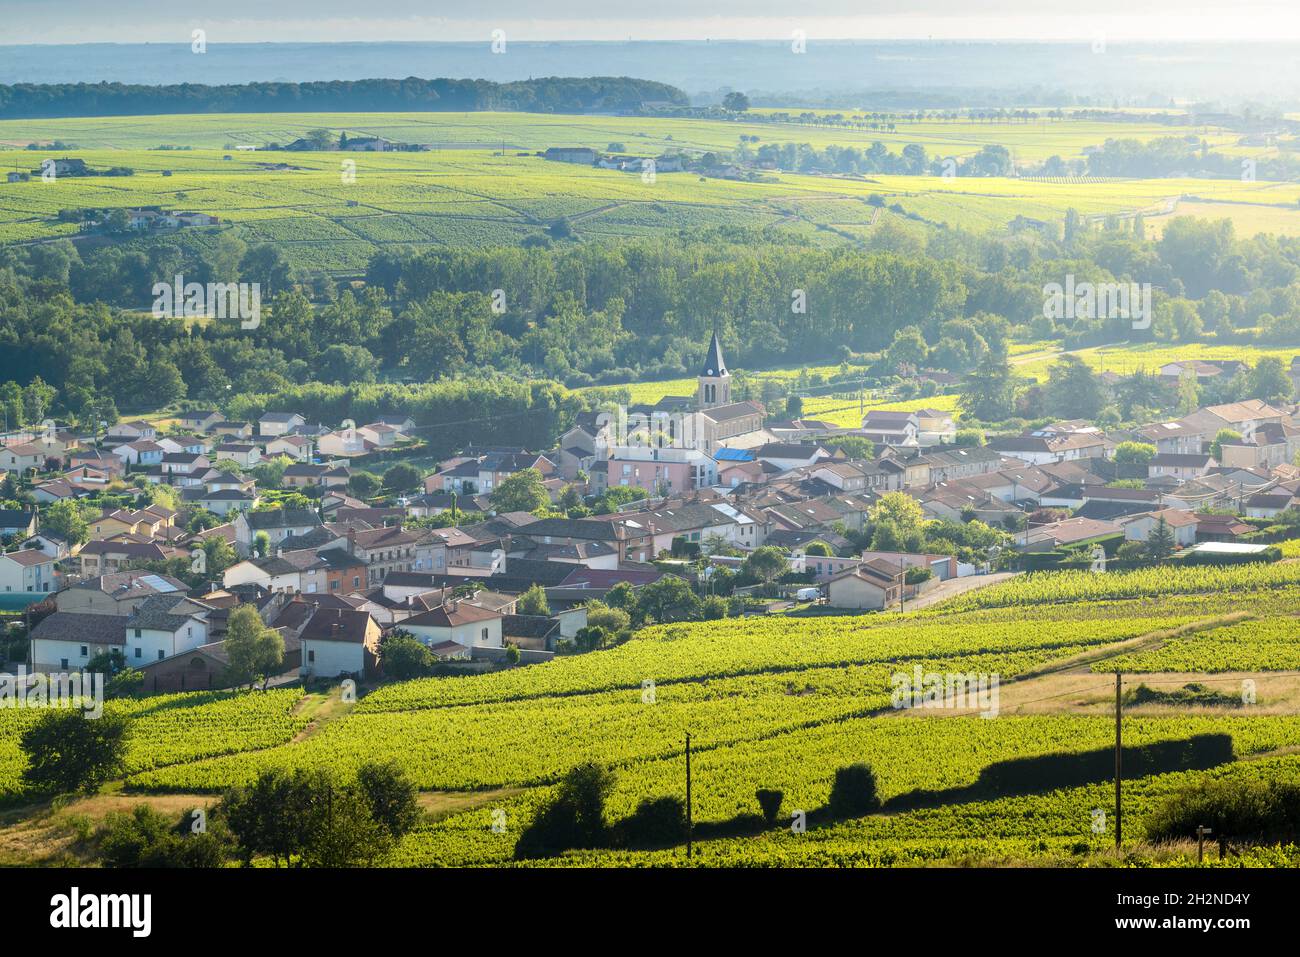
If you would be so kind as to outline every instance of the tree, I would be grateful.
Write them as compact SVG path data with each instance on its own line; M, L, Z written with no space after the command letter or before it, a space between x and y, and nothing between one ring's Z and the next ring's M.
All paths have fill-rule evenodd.
M501 481L489 497L492 508L499 513L508 512L535 512L550 506L550 497L544 486L541 472L534 468L528 468L516 473Z
M846 457L852 460L865 460L875 458L875 444L864 436L847 435L836 438L826 444L833 450L837 449L844 453Z
M860 817L879 809L881 805L876 776L870 765L863 762L837 769L828 804L831 812L835 817Z
M254 536L252 547L253 552L259 557L266 557L270 554L271 543L269 534L264 530L260 530Z
M517 607L517 613L521 615L547 616L551 613L545 592L541 585L535 583L519 596Z
M383 487L388 490L396 492L405 492L419 487L422 477L420 470L408 463L398 463L389 468L383 475Z
M638 626L650 622L663 623L696 619L699 609L699 599L685 580L675 575L666 575L655 582L642 586L638 593L632 619Z
M404 632L394 632L386 637L380 646L380 657L384 673L388 677L404 680L423 676L429 674L435 662L435 657L428 647L413 636Z
M1148 536L1146 552L1147 558L1154 563L1166 561L1173 553L1176 546L1174 535L1165 518L1161 516Z
M608 825L605 818L605 804L617 780L612 772L594 763L584 763L573 768L564 776L551 799L542 805L532 823L523 831L516 845L515 856L519 859L555 854L571 848L594 848L606 845L609 837Z
M352 494L363 499L371 498L379 492L382 486L382 479L373 473L359 470L351 475L348 482L348 487Z
M770 583L790 569L789 562L786 553L776 546L762 546L752 551L742 563L741 572L765 585Z
M371 816L387 830L393 839L399 839L411 830L420 818L417 787L396 763L369 762L358 768L357 783L371 810Z
M283 664L284 652L284 640L280 632L265 625L256 608L251 605L241 605L229 614L225 647L228 658L228 679L235 685L247 683L250 687L257 678L265 681L278 672Z
M809 542L805 549L805 554L809 556L829 557L834 554L830 546L824 542L818 541Z
M587 625L578 631L574 637L575 647L580 651L590 651L604 647L610 643L611 636L608 630L600 626Z
M1280 358L1275 356L1266 356L1261 358L1249 375L1249 389L1252 396L1267 402L1275 403L1289 400L1293 393L1293 387L1285 366Z
M1072 418L1095 418L1106 401L1099 380L1081 359L1071 354L1067 354L1050 367L1045 392L1046 409L1050 415Z
M967 375L960 398L962 407L967 413L984 422L995 422L1004 420L1013 414L1015 393L1013 376L1006 358L990 350L971 373Z
M741 92L730 92L724 96L722 103L723 109L732 113L739 113L748 111L750 107L750 102L747 96Z
M83 544L89 540L89 530L87 522L87 509L79 503L72 500L61 500L50 505L41 516L41 526L43 530L50 531L60 535L72 546Z
M68 793L80 790L93 794L104 782L124 771L130 723L124 714L106 711L97 718L91 718L81 709L47 711L22 733L19 744L28 764L21 774L24 785L38 792Z
M1118 465L1137 466L1145 466L1157 454L1156 446L1147 443L1132 441L1127 441L1118 444L1114 454L1114 460Z
M1243 437L1241 433L1228 428L1222 428L1217 432L1215 437L1210 446L1210 453L1216 461L1222 461L1222 448L1225 443L1232 445L1238 444L1242 441Z

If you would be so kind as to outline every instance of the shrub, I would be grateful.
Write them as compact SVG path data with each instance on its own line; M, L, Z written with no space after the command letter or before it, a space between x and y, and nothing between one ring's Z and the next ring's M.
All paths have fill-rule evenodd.
M107 868L207 868L224 866L233 852L233 839L219 817L208 816L204 831L196 832L192 828L196 819L193 811L184 812L178 821L161 814L145 804L135 806L130 813L116 812L108 814L96 834L100 864Z
M864 762L837 769L828 804L831 813L837 817L856 817L871 813L879 809L881 802L878 792L876 776L870 766Z
M1275 841L1293 841L1300 837L1300 785L1280 782L1219 780L1202 782L1170 797L1152 813L1146 824L1148 838L1152 841L1182 840L1194 836L1198 826L1210 827L1217 838L1234 840L1249 839Z

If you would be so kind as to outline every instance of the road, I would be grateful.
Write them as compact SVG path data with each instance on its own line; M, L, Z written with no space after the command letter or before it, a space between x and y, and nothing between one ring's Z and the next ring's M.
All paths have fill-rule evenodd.
M1004 572L987 575L976 575L952 579L942 582L938 586L921 597L906 601L904 611L920 610L976 588L987 587L1009 579L1020 572Z

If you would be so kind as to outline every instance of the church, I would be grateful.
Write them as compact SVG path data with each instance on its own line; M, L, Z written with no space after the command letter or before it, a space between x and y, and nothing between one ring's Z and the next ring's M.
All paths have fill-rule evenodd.
M656 449L665 454L673 449L703 454L706 466L720 448L751 449L776 441L776 437L762 426L767 411L760 401L732 401L732 380L716 332L712 337L698 376L695 396L663 396L656 404L628 406L625 419L612 422L610 413L581 413L574 427L562 437L559 455L564 474L595 470L606 460L634 456L638 447L643 453Z

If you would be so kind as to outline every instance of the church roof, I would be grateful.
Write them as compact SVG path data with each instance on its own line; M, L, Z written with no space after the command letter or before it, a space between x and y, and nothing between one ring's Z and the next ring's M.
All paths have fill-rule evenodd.
M701 375L708 377L728 375L725 363L721 351L720 343L715 332L711 340L702 370Z

